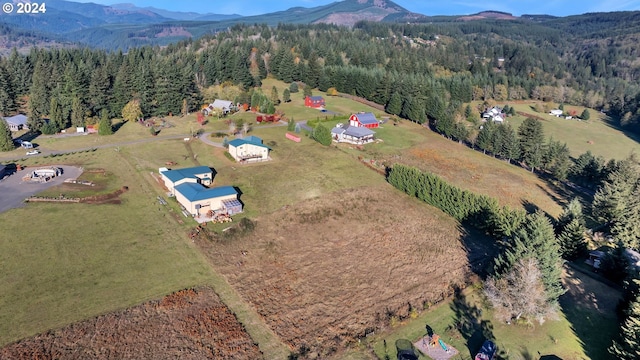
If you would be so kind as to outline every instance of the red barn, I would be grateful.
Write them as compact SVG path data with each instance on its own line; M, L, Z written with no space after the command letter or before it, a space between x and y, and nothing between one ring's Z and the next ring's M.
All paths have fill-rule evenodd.
M369 113L359 112L361 113L351 115L349 119L349 125L356 127L363 127L371 129L372 128L379 128L379 122L373 113Z
M325 105L325 101L323 97L321 96L306 96L305 99L305 106L313 108L317 108L324 107Z

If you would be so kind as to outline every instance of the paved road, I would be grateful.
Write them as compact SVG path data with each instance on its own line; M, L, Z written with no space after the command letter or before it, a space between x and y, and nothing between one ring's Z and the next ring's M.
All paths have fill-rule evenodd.
M16 207L24 206L23 200L52 186L60 184L66 179L75 179L82 173L82 169L77 167L63 165L57 166L63 169L63 174L46 183L28 183L22 181L22 177L28 174L35 169L46 167L32 167L16 172L0 181L0 213Z

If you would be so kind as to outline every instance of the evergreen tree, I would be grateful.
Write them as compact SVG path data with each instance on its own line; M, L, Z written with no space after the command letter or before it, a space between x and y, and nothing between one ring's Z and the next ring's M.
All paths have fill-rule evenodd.
M39 61L36 65L34 70L29 94L28 111L28 126L31 131L40 131L44 123L43 116L49 111L49 91L46 84L48 83L51 72L47 65L45 65L44 61Z
M510 163L512 159L518 159L520 156L520 147L518 139L515 131L509 123L500 126L503 140L502 144L503 146L502 156L506 158Z
M276 105L280 103L280 101L277 89L275 86L272 86L270 99L273 104Z
M313 96L312 93L312 88L310 86L306 85L305 84L303 91L303 93L305 97L309 96Z
M520 126L518 129L518 133L520 141L521 158L531 169L533 171L542 164L544 146L543 148L544 136L541 122L533 118L527 118Z
M605 181L595 194L592 205L594 216L600 221L610 225L612 235L618 240L623 242L625 246L638 249L640 245L640 188L639 184L640 180L640 173L633 158L628 158L620 163L617 169L610 173Z
M627 311L626 318L620 329L620 342L614 341L612 346L609 348L609 352L618 359L627 360L634 360L640 358L640 294L631 303ZM634 280L637 286L638 284L638 280Z
M472 119L473 112L472 108L470 104L467 104L466 108L465 106L465 111L464 115L467 120L472 120L473 118Z
M287 131L293 131L295 130L295 126L296 124L293 118L291 118L288 120L287 127Z
M81 101L78 97L74 97L72 101L71 120L71 125L75 127L85 127L85 114L86 110Z
M487 151L492 153L496 150L493 147L493 140L494 136L493 134L496 129L497 125L490 120L482 125L482 127L478 133L476 140L476 145L486 154Z
M99 124L98 134L101 135L109 135L113 134L113 129L111 120L108 115L107 111L103 109L102 113L101 111L101 116Z
M15 96L16 96L10 76L4 67L0 65L0 116L7 116L16 109Z
M283 102L287 103L291 101L290 95L290 91L287 87L283 92Z
M558 241L560 245L562 257L568 260L574 260L585 254L587 250L587 245L585 237L585 228L583 224L581 224L579 220L574 219L566 225L558 237Z
M297 82L292 82L289 87L289 89L291 93L295 93L299 92L299 90Z
M580 118L583 120L589 120L590 118L590 113L588 109L583 109L585 110L581 113Z
M15 146L14 146L11 132L8 125L4 119L0 118L0 151L9 151L14 150Z
M52 97L50 102L49 117L49 125L54 129L53 133L55 133L67 127L64 125L62 114L62 110L58 102L56 97Z
M567 225L571 222L575 220L580 224L584 226L585 222L583 212L583 208L578 198L573 198L564 208L557 221L556 228L556 234L561 233Z
M321 144L325 146L327 146L331 145L332 141L331 131L320 123L313 129L312 134L312 138Z
M537 212L528 216L521 227L508 242L505 251L496 258L494 266L494 271L498 277L508 273L518 261L530 257L537 259L537 265L542 274L542 282L545 288L548 303L555 303L564 292L561 284L562 260L560 254L560 248L555 237L554 231L550 222L543 213Z
M388 113L395 115L400 115L400 114L402 110L402 103L403 103L401 94L400 93L396 91L397 92L393 92L390 98L388 103L386 105L385 111Z

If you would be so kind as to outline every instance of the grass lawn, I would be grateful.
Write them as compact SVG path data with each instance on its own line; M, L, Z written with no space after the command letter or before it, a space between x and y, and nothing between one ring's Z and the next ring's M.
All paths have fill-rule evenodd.
M490 310L486 310L477 291L470 288L454 298L435 306L417 317L393 327L387 332L372 337L367 342L379 359L384 359L387 354L391 360L396 358L395 340L402 338L414 342L426 334L427 325L447 343L457 349L460 353L453 359L468 359L473 357L480 347L485 338L494 338L499 350L498 358L521 359L536 359L542 355L554 355L563 359L609 359L606 349L615 333L615 321L608 317L602 318L599 312L587 307L573 305L571 310L561 313L559 320L546 322L542 325L536 324L530 327L503 324L492 319ZM600 338L596 344L585 344L585 338L589 341ZM355 354L364 352L354 348L352 358L357 359ZM429 359L422 355L420 359ZM583 337L588 333L591 337Z
M602 156L606 159L623 159L631 153L640 151L639 137L634 134L620 130L612 125L610 119L596 110L590 109L590 120L582 121L575 119L568 120L550 115L536 112L531 108L533 103L509 105L517 110L543 118L543 127L546 138L553 137L556 141L566 142L572 155L576 157L589 150L596 155ZM509 122L517 129L526 117L520 115L508 118ZM566 105L564 111L575 110L580 115L585 108Z
M127 185L130 190L121 196L122 204L115 205L63 204L32 204L0 214L0 226L3 230L0 240L0 267L3 274L0 282L0 345L43 331L110 311L123 308L162 296L173 291L207 282L213 273L195 248L185 238L186 229L177 225L155 199L157 193L151 188L145 173L124 158L121 153L110 150L97 150L89 162L92 166L106 168L117 176L112 180L116 187Z

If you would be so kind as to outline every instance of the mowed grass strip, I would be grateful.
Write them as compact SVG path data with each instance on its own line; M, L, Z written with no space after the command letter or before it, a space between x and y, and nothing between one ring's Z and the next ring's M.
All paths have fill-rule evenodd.
M150 189L141 172L122 160L119 153L109 150L95 151L94 165L108 169L117 175L118 186L128 185L129 191L121 195L122 205L54 204L32 204L0 214L0 226L4 230L0 236L0 289L0 345L31 335L113 310L120 309L160 297L173 291L207 282L212 273L195 248L186 240L183 228L177 228L164 209L157 204L156 193Z

